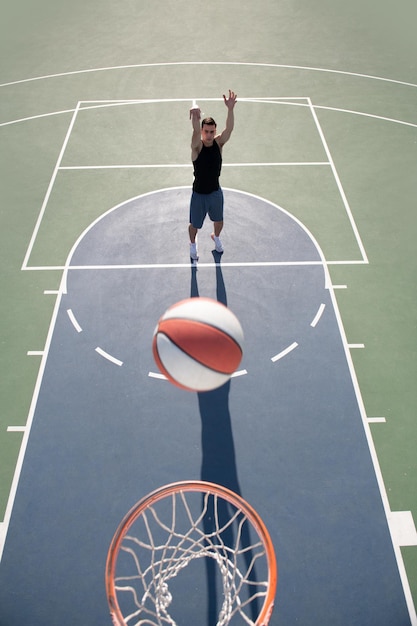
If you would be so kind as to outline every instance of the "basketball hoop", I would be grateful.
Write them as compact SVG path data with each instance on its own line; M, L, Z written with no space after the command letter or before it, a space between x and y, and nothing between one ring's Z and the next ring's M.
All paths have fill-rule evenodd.
M108 553L106 567L106 590L111 616L115 626L146 626L177 625L170 612L172 608L174 579L192 562L203 557L220 573L222 604L217 613L217 626L239 623L260 626L267 626L273 609L277 580L277 567L273 545L267 529L256 511L242 498L223 486L203 481L185 481L166 485L154 491L137 503L122 520L113 538ZM187 605L189 596L182 600Z

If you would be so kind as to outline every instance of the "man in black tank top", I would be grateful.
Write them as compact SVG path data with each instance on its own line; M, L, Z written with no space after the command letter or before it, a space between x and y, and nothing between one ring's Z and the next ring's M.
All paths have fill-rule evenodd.
M223 227L223 193L220 186L219 180L222 164L222 149L224 145L230 138L234 125L234 108L237 97L235 93L229 90L229 97L223 96L224 102L228 110L225 128L221 133L217 134L215 121L210 117L203 119L200 126L201 112L198 106L194 105L190 111L190 117L193 127L193 131L191 143L191 154L194 170L194 179L190 207L189 235L190 239L190 256L192 260L198 260L196 239L198 231L202 227L207 213L213 224L214 231L211 236L214 242L216 251L221 254L224 250L220 237L220 233Z

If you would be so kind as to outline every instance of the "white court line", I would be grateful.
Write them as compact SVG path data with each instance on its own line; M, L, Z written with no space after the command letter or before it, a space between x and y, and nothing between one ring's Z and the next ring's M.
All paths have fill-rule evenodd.
M62 166L58 169L61 171L70 170L98 170L121 169L149 169L156 168L154 169L163 168L185 168L192 169L192 163L177 164L173 163L168 163L166 164L127 164L105 165L101 165L97 166L93 165L67 166Z
M166 376L160 373L150 372L148 373L148 377L164 380L168 380Z
M64 155L79 112L84 110L82 106L83 102L79 101L73 115L65 138L43 203L25 257L22 267L23 270L28 264L40 227L55 181L57 175L60 170ZM367 257L346 198L322 130L310 98L309 97L298 98L305 101L311 116L318 132L328 160L325 164L330 166L334 177L346 211L348 215L363 261L367 262ZM167 167L166 165L156 164L146 164L141 166L136 164L137 167L156 168ZM171 167L192 167L188 164L171 164ZM98 169L114 168L114 165L101 167L92 165L91 168ZM240 164L225 164L224 166L235 167ZM246 167L254 167L256 164L247 164ZM110 101L112 105L117 104L115 101ZM125 105L128 101L121 101ZM253 99L247 101L253 103ZM84 168L91 166L80 166ZM170 101L165 98L165 102ZM143 104L144 100L139 102ZM282 102L282 98L278 101Z
M103 165L96 166L94 165L67 166L60 166L59 171L70 170L97 170L120 169L148 169L171 168L183 168L192 169L192 164L188 163L178 164L169 163L165 164L125 164ZM314 161L312 162L307 161L303 162L246 162L226 163L222 164L222 167L228 168L235 167L270 167L293 166L328 166L331 164L326 161Z
M325 304L323 303L322 303L319 308L315 317L311 323L311 327L315 327L320 319L325 308Z
M347 285L346 285L340 284L342 285L332 285L333 289L347 289Z
M367 419L368 423L386 423L386 418L384 417L368 417Z
M26 426L11 426L7 427L7 432L25 432L26 428Z
M293 350L298 346L298 342L293 342L292 344L282 351L273 357L271 357L271 361L275 362L285 356Z
M30 356L41 356L45 353L44 352L43 350L39 351L27 351L27 355Z
M387 522L390 519L391 511L386 488L369 422L367 418L365 407L351 353L349 349L352 345L363 347L363 344L348 344L340 312L334 290L330 290L330 294L339 329L340 336L342 337L345 348L345 353L350 372L351 379L354 387L358 405L361 415L364 429L377 480ZM417 617L406 569L404 561L393 525L389 523L391 537L401 581L412 625L417 626Z
M53 189L58 172L60 164L61 163L78 113L80 102L75 109L62 146L49 183L45 197L42 204L41 209L36 222L22 266L22 270L27 266L34 244L38 234L49 199Z
M96 270L129 269L162 269L191 267L191 263L186 263L141 264L115 265L64 266L28 266L21 269L24 271L80 270ZM254 267L285 266L289 267L323 265L322 261L279 262L226 262L222 261L221 267ZM355 260L326 261L326 265L362 265L367 264L362 258ZM198 267L215 267L220 266L220 263L204 263L198 262ZM333 286L334 289L339 288L347 288L344 286Z
M76 319L74 314L72 310L71 309L67 309L67 312L68 316L72 323L74 327L77 331L78 333L82 332L82 329L80 325Z
M332 171L347 215L352 229L364 261L368 262L367 255L352 213L345 193L337 171L324 134L313 105L309 98L310 106L310 110L323 146L331 166Z
M326 110L360 116L391 123L417 128L417 124L398 119L367 113L362 111L358 111L320 105L314 105L314 109ZM74 108L66 110L57 111L20 118L0 123L0 127L17 124L25 122L29 122L48 117L64 114L72 113L76 110ZM104 104L99 106L91 107L82 107L82 110L100 108L104 108ZM303 106L307 107L309 105L302 103L302 104L290 102L291 106ZM276 102L278 100L273 98L272 102ZM167 100L160 100L157 102L164 102ZM249 98L248 101L252 101Z
M27 122L33 121L39 119L50 117L63 114L74 113L75 109L73 107L72 109L57 111L31 116L24 118L22 118L0 123L0 127Z
M58 295L59 291L57 290L44 290L44 295Z
M235 371L231 376L233 378L242 376L247 374L248 373L246 369L242 369L242 370Z
M140 104L182 103L189 103L190 98L149 98L145 99L125 99L81 100L81 110L89 110L97 105L101 107L114 106L120 106ZM239 103L273 103L296 104L300 105L299 102L292 101L304 101L301 104L307 106L308 96L270 96L268 97L243 97L239 98ZM204 97L200 98L205 102L220 102L224 99L216 97Z
M412 513L411 511L389 511L388 519L391 532L395 538L396 542L399 546L417 546L417 533Z
M416 128L417 124L396 119L382 116L358 111L344 109L340 109L335 107L324 106L318 105L314 105L315 109L325 110L345 113L347 114L361 116L386 122L392 122L398 124Z
M362 349L366 346L365 345L361 343L356 343L358 344L348 344L348 347L351 349Z
M55 327L61 300L61 290L56 299L52 316L49 327L41 362L36 381L27 418L26 427L23 433L23 439L19 451L8 499L5 511L3 523L0 524L0 561L1 561L8 529L18 486L27 448L36 407L45 370L47 358Z
M175 62L164 62L150 63L132 64L91 68L38 76L0 84L0 88L24 83L44 80L54 78L99 72L116 71L130 69L142 69L158 67L193 66L232 66L285 69L333 74L371 80L381 81L389 83L413 87L417 87L417 84L384 77L380 76L327 68L309 66L268 63L229 61L177 61ZM208 98L196 97L197 102ZM187 101L192 101L193 97L187 99Z
M113 106L121 106L131 104L153 104L178 102L189 102L190 98L171 98L159 99L109 100L82 101L80 110L88 110ZM342 113L367 117L381 121L399 124L417 128L417 124L412 122L364 112L322 105L314 105L314 109L327 110ZM309 103L296 101L304 101L308 98L297 96L292 97L274 96L262 97L239 98L239 102L277 104L288 104L294 106L310 107ZM314 71L332 72L350 75L363 78L385 81L413 87L417 87L415 84L379 77L326 69L291 66L278 66L272 67L293 67L296 69L302 69ZM46 117L64 114L74 113L75 108L50 112L7 121L0 123L0 127L25 122L31 121ZM55 75L43 76L10 83L0 84L0 88L10 85L61 76L61 74ZM99 68L95 70L84 70L62 74L67 75L82 73L86 71L98 71L118 69L122 69L125 67L121 67ZM204 97L200 99L206 102L218 101L218 98L206 98ZM94 106L83 106L84 104L94 104Z
M215 267L219 266L240 267L268 267L281 266L285 267L318 265L319 266L323 265L323 261L311 261L289 262L282 261L272 262L267 261L241 262L229 262L213 263L215 262L202 263L198 262L197 267ZM68 270L86 270L139 269L150 269L183 268L190 267L192 263L189 262L185 263L170 263L154 264L150 263L146 264L118 265L102 265L80 266L68 266Z
M355 223L342 186L322 130L310 98L303 97L317 130L326 154L328 158L326 165L330 165L334 177L352 228L359 249L364 262L368 262L365 250ZM59 156L39 215L25 257L22 267L23 270L27 265L35 243L37 236L55 181L57 174L60 169L69 139L79 112L84 110L82 106L83 102L79 101L73 115ZM168 167L160 164L147 164L140 166L136 164L139 167L155 168L156 167ZM185 167L190 168L191 164L171 164L172 167ZM235 167L240 164L225 164L224 166ZM110 168L114 168L114 165L110 166L105 166L102 169ZM101 166L90 166L98 170ZM246 164L252 168L255 164ZM166 99L159 101L164 102L170 101ZM125 105L128 101L121 101ZM115 101L110 101L113 106ZM248 102L254 102L251 98Z
M119 366L123 366L123 361L122 361L111 355L99 347L95 347L95 351L103 357L113 363Z

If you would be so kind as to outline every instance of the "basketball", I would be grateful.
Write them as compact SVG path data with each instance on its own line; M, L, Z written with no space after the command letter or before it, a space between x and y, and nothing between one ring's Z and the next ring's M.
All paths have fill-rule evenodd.
M153 335L153 354L157 365L162 374L174 385L190 391L208 391L218 388L228 381L238 366L242 358L243 332L239 321L229 308L215 300L203 297L193 297L179 302L171 306L159 320Z

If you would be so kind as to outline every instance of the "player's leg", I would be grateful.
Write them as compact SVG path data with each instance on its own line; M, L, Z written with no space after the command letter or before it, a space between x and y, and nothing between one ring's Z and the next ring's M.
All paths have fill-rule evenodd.
M196 239L198 231L198 229L194 228L190 223L189 227L190 243L190 258L193 260L198 260L198 256Z
M210 219L213 221L213 229L214 231L211 236L214 242L216 251L222 254L224 250L222 242L220 238L220 234L223 228L224 221L223 220L224 199L222 190L220 189L210 194L210 206L208 211Z
M188 229L190 241L190 256L192 260L198 260L197 243L197 236L198 230L202 227L206 214L204 199L203 195L193 191L192 194L190 204L190 212Z
M198 234L198 229L192 226L192 224L190 223L188 228L189 232L190 243L193 244L196 242L197 232Z
M219 237L224 223L222 219L221 221L217 221L213 223L214 236L217 237Z

